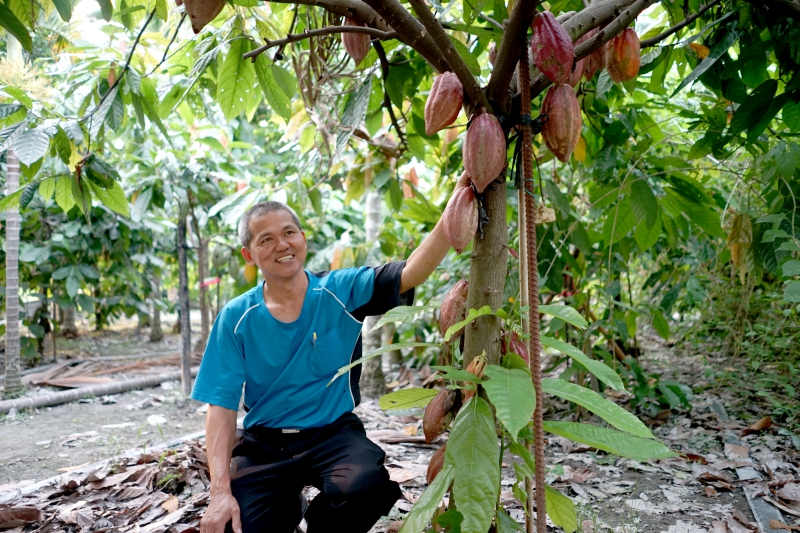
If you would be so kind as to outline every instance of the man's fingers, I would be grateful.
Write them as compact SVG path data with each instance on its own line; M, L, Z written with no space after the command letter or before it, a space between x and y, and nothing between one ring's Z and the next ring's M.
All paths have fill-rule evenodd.
M232 511L232 526L234 533L242 533L242 528L240 514L238 507Z

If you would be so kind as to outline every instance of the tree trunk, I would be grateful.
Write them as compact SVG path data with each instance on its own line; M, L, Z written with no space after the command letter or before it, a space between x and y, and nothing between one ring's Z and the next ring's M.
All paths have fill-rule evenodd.
M150 337L150 342L158 342L164 339L164 335L161 323L160 308L157 302L160 298L161 294L160 281L160 272L156 271L153 276L153 289L152 298L154 303L151 322Z
M376 357L366 361L363 365L360 383L362 395L366 398L378 398L386 393L386 386L380 357ZM366 215L365 226L367 243L374 243L378 238L381 220L381 197L377 192L372 191L367 195L366 204ZM381 317L367 317L362 328L363 341L362 346L362 355L365 355L381 347L381 330L368 333Z
M382 366L384 374L396 370L402 363L402 353L398 350L394 350L389 352L384 353L382 357ZM394 341L394 335L396 331L396 327L395 323L387 323L381 328L382 338L382 345L391 345Z
M182 392L186 396L190 396L192 387L190 370L191 358L191 341L190 318L187 263L186 226L186 220L184 216L179 216L177 232L177 241L179 272L179 289L181 336L182 342L181 371Z
M94 295L97 301L95 305L95 319L96 323L95 325L96 331L103 331L104 327L105 320L104 311L104 306L100 303L102 300L101 294L99 288L99 286L95 286Z
M63 317L60 329L61 329L62 335L66 338L77 338L78 334L78 330L75 321L75 308L71 306L62 309L63 313Z
M20 378L20 343L19 320L19 275L18 266L20 219L19 210L16 206L6 211L6 319L5 346L5 395L9 397L19 394L23 388ZM12 147L7 150L7 195L16 190L19 186L20 169L18 160ZM14 38L9 36L9 48L12 48L11 43L16 42Z
M207 287L202 284L208 276L208 249L209 239L202 238L197 220L192 211L192 227L197 244L197 275L199 287L199 307L201 318L201 334L194 348L195 353L204 353L206 342L210 332L210 326L209 317L210 307L208 303L208 292Z

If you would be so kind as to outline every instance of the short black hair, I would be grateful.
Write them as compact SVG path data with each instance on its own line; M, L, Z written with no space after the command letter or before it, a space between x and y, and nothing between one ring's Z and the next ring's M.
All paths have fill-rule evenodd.
M298 229L302 230L299 218L294 210L284 203L277 201L265 201L256 204L249 208L244 214L240 220L238 228L238 235L242 246L246 248L249 244L253 237L252 231L250 227L251 220L261 215L280 210L288 211L291 216Z

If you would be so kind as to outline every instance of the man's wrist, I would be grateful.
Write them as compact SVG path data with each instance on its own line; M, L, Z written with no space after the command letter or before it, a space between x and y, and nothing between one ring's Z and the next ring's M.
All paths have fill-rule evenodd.
M211 497L223 494L231 495L232 493L230 483L221 483L216 484L212 484L210 489L210 493Z

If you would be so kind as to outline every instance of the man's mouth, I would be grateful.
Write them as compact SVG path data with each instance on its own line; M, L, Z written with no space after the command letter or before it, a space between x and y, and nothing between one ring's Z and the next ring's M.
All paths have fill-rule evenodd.
M277 259L277 262L282 263L288 262L294 258L294 255L285 255L287 256L283 256Z

